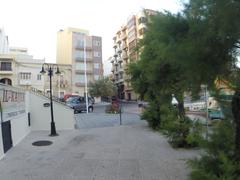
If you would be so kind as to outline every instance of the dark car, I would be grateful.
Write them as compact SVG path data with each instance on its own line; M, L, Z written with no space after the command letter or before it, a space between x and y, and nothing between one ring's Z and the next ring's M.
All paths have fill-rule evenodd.
M84 97L79 96L75 96L73 97L69 97L66 101L66 105L74 109L74 113L78 113L84 111L86 111L87 110L86 107L86 102ZM93 104L89 101L88 103L88 111L91 112L93 111Z

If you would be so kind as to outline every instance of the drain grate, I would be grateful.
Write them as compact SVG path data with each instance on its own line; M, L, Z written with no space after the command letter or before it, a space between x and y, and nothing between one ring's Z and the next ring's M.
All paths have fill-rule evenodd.
M33 146L48 146L52 144L53 142L52 141L42 140L41 141L37 141L32 143Z

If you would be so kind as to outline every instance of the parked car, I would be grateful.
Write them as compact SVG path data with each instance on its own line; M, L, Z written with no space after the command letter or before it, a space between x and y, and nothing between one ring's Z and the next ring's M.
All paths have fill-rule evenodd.
M215 109L208 109L208 115L209 119L224 119L224 115L221 110Z
M69 97L66 101L66 105L74 109L74 112L75 114L80 112L85 111L87 110L86 107L86 102L84 97L79 96L75 96L73 97ZM89 100L88 109L89 112L93 112L93 105Z
M65 94L63 98L64 101L66 102L68 98L73 97L79 97L79 95Z

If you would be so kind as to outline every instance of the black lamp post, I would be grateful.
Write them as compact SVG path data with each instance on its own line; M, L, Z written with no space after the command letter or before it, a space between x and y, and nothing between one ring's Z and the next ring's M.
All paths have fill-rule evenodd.
M45 74L46 72L47 70L48 74L48 75L50 79L50 100L51 116L51 132L50 136L58 136L57 132L56 134L56 129L54 119L53 109L52 94L52 81L53 71L56 70L55 74L60 74L59 68L56 64L52 64L44 63L42 66L42 70L40 72L41 74ZM46 68L46 71L45 70Z

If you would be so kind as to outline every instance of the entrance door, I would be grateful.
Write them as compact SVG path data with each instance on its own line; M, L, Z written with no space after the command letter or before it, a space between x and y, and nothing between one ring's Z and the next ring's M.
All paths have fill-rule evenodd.
M11 130L11 126L10 121L5 121L7 122L2 122L2 137L3 141L4 153L6 153L12 146L12 141Z
M128 93L128 99L130 102L131 98L131 93Z

